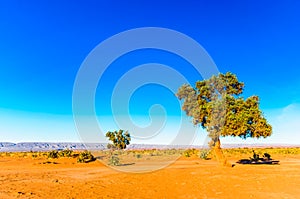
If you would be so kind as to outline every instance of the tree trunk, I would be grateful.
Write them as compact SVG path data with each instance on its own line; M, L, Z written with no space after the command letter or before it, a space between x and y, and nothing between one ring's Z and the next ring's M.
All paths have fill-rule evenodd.
M227 166L232 167L232 164L229 163L225 157L220 146L221 145L220 141L219 137L215 143L214 148L214 152L216 156L218 162L223 166Z

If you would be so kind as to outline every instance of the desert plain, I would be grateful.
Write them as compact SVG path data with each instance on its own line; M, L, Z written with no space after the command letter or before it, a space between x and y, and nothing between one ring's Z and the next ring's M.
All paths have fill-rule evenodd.
M235 163L239 159L248 158L249 154L237 153L227 154L228 161L236 164L234 167L221 167L213 157L208 160L201 159L197 156L186 157L182 155L175 161L163 168L152 171L136 173L132 172L124 172L123 168L131 168L143 167L150 162L153 164L161 162L165 158L162 156L152 157L143 155L138 158L132 156L128 161L133 164L125 164L118 166L108 166L101 161L95 161L87 163L77 163L76 158L72 158L63 157L55 159L44 157L33 157L27 156L21 157L13 153L0 156L0 199L19 198L58 198L62 199L81 198L172 198L218 198L222 199L241 198L254 198L258 199L273 198L300 198L300 159L299 148L297 153L280 153L272 155L272 158L280 161L279 165L244 165Z

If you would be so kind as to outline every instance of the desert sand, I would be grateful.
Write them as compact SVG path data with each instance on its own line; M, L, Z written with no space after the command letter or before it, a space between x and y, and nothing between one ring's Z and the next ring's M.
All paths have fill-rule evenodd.
M279 155L273 158L280 160L280 165L241 165L237 164L232 168L226 168L219 166L215 160L203 160L194 157L190 158L182 157L167 167L153 172L143 173L138 174L121 172L104 165L99 161L87 163L76 163L76 159L72 158L61 158L53 160L49 160L41 158L30 158L4 157L0 158L0 198L4 199L9 198L122 198L223 198L254 198L258 199L271 198L300 198L300 155ZM234 162L239 159L230 157L230 161Z

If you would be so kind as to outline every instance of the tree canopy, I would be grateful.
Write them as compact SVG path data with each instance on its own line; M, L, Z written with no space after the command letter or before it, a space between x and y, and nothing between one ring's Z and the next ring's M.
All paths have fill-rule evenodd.
M212 139L211 143L213 147L219 140L219 136L238 136L242 138L254 137L257 138L270 136L272 132L272 128L271 126L264 117L262 112L259 108L259 96L252 96L246 99L241 96L243 92L244 86L244 82L239 82L235 74L228 72L225 74L220 74L216 76L213 76L209 79L196 82L196 86L194 88L187 84L182 85L177 92L177 97L181 100L183 100L182 110L184 110L188 116L192 117L194 125L200 125L207 130Z
M114 132L108 131L106 134L106 138L107 136L109 140L112 141L113 144L113 148L110 144L108 144L108 148L125 149L128 144L129 146L131 139L130 135L128 131L124 132L124 130L120 130L118 131L112 131Z

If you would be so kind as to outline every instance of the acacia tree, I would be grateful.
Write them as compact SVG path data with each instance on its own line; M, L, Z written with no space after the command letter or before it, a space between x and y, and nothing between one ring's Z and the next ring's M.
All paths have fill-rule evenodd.
M112 141L113 145L108 144L108 148L125 149L128 144L129 146L131 139L130 135L128 131L124 132L124 130L118 130L120 131L116 131L110 132L109 130L106 134L106 138L107 136L109 140Z
M220 145L220 136L238 136L245 139L249 137L253 137L257 138L270 136L272 132L272 127L263 116L262 112L259 108L259 100L258 96L252 96L246 99L241 96L244 87L244 83L238 81L237 76L229 72L225 74L220 74L217 76L213 76L209 79L196 82L196 88L194 88L189 85L185 84L180 87L176 95L181 100L183 100L182 110L184 110L188 116L192 117L194 125L198 125L207 130L209 137L211 138L210 145L213 148L218 161L225 165L229 165L226 160L222 152Z

